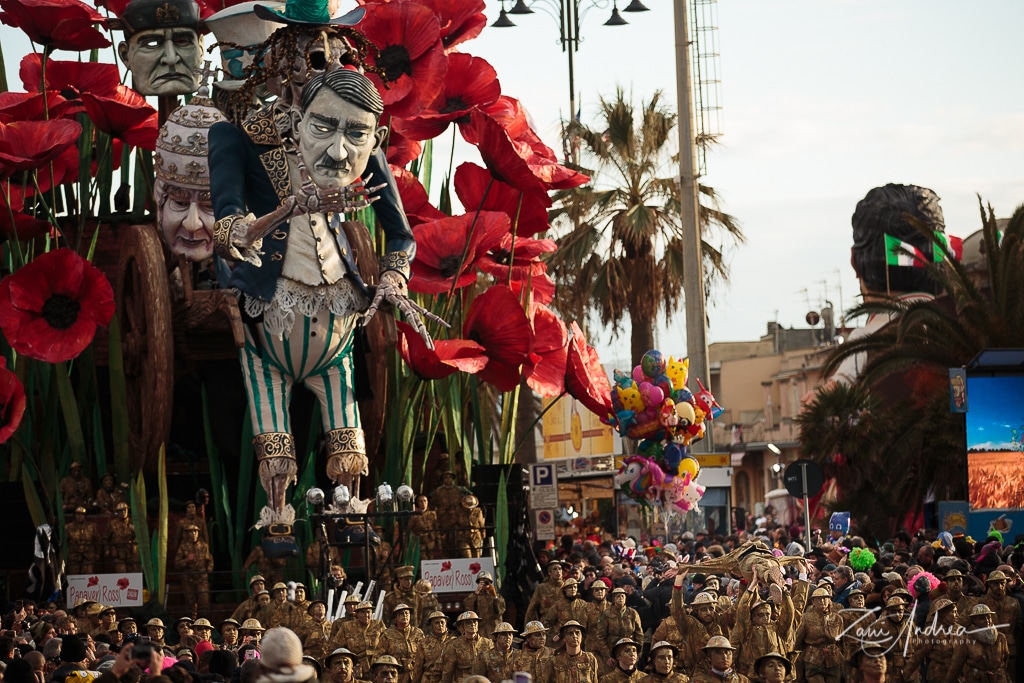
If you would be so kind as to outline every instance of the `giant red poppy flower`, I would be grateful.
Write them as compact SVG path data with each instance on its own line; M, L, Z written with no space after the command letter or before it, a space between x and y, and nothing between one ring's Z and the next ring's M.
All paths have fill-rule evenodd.
M529 295L529 300L538 303L547 305L553 301L556 287L555 283L546 272L533 276L527 280L511 280L510 285L517 296L522 300L527 300L525 295Z
M44 99L43 93L13 92L0 93L0 122L7 123L14 121L39 121L72 116L85 110L80 104L66 99L57 91L48 91Z
M536 393L545 398L560 396L564 390L567 358L568 336L564 322L546 306L535 304L532 308L532 322L534 333L534 343L530 361L524 371L527 383Z
M451 122L466 118L469 111L474 108L491 104L500 96L500 86L495 69L483 59L460 53L454 53L448 56L448 69L443 89L435 100L416 116L396 121L396 125L406 137L417 140L425 140L440 136Z
M610 383L596 352L586 341L579 327L574 320L569 327L572 335L568 348L565 387L567 392L602 420L607 419L612 411Z
M0 175L6 178L19 171L27 172L40 168L63 153L70 146L75 144L82 131L81 125L75 121L64 119L57 119L46 121L18 121L6 124L0 122Z
M375 73L367 73L381 92L384 102L391 110L392 116L405 117L416 114L428 103L437 97L443 86L447 63L440 37L440 26L434 12L423 4L409 0L398 0L390 3L369 5L367 15L360 25L360 30L381 51L374 64L383 72L386 86Z
M100 97L114 97L121 79L116 65L103 63L67 61L49 59L47 63L46 76L46 89L58 91L65 99L77 100L84 91ZM19 74L26 92L39 93L42 77L41 56L35 52L25 56L20 63Z
M23 417L26 406L26 397L24 388L20 381L14 373L7 369L5 359L0 358L0 443L5 443L17 430Z
M128 145L154 151L158 129L158 115L156 110L146 103L145 98L126 86L119 85L115 97L100 97L87 92L81 95L87 113L92 120L96 128L124 141Z
M473 375L484 368L488 360L481 345L473 341L464 339L446 340L434 340L434 349L430 349L412 326L402 321L398 321L399 342L398 346L400 355L418 377L429 380L445 378L459 370Z
M533 174L524 157L530 153L526 144L513 141L497 121L481 111L475 110L470 113L470 124L461 128L470 131L469 140L477 145L486 167L495 178L525 193L545 192L547 188Z
M389 116L387 110L381 120L383 124L389 126L389 130L385 147L385 152L388 163L394 166L403 167L421 155L423 147L421 143L410 139L401 134L393 125L396 120Z
M484 168L467 161L457 168L454 177L454 186L456 193L466 210L503 211L514 221L511 229L516 235L529 236L545 230L549 228L547 208L551 206L551 200L546 192L538 191L525 193L495 178Z
M51 225L46 221L27 214L23 212L25 195L21 189L21 183L12 183L5 181L0 183L0 236L6 239L29 240L47 233L51 230Z
M500 243L479 259L479 269L493 276L500 281L510 280L525 281L546 272L546 265L540 261L541 254L554 252L557 246L553 240L545 239L540 240L528 238L515 237L510 233L506 233Z
M436 220L415 226L413 230L417 245L416 259L412 263L412 276L408 284L410 291L433 294L443 293L472 284L476 279L477 260L500 243L502 235L508 233L509 223L507 214L495 212L480 212Z
M92 342L98 325L107 326L115 309L112 286L100 270L70 249L58 249L39 256L13 274L0 281L0 328L8 341L17 352L32 358L51 363L69 360L76 357Z
M516 387L522 374L520 368L525 363L530 362L534 336L530 321L513 291L506 285L498 284L492 286L473 300L468 309L465 322L465 337L479 343L484 347L489 362L477 375L502 391L510 391Z
M442 42L447 49L478 36L486 25L485 6L484 0L422 0L433 9L440 23Z
M23 30L33 42L55 49L78 51L106 47L112 44L93 26L104 21L103 15L79 0L0 0L0 20L5 24Z
M401 168L391 167L407 218L412 226L426 222L448 218L448 216L430 204L426 190L413 173Z

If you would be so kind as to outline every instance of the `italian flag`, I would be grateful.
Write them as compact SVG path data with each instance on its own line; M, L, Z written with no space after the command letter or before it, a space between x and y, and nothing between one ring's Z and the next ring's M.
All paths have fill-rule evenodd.
M953 256L956 261L961 261L963 256L963 239L953 236L948 236L940 232L934 234L939 241ZM942 247L938 244L933 244L933 256L935 262L941 262L944 258L944 253Z
M887 266L914 267L922 268L926 267L926 258L915 246L885 233L886 260Z

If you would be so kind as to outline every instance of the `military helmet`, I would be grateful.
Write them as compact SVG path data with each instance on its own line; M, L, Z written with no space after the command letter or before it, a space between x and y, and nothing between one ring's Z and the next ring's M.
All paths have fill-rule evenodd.
M957 569L953 568L946 572L944 576L945 579L956 578L962 578L965 576Z
M559 630L560 635L564 636L566 629L571 628L575 628L579 629L582 633L586 634L586 628L579 622L575 620L569 620L562 625Z
M990 573L986 579L986 583L1006 581L1009 579L1004 572L999 570L995 570Z
M257 574L252 577L249 581L249 586L251 587L253 583L258 582L263 582L265 585L266 581L262 575Z
M546 633L548 630L541 621L531 621L526 624L521 635L525 637L534 634L539 634Z
M198 618L193 624L193 629L213 629L212 623L208 619L204 618Z
M275 592L279 590L283 590L288 591L288 586L283 582L278 582L273 585L271 589L271 593Z
M972 607L968 614L972 618L977 616L990 615L995 615L996 613L989 608L985 603L979 603Z
M440 611L431 612L427 618L428 622L438 618L447 619L446 615Z
M493 582L493 577L489 572L485 571L480 571L477 575L475 580L477 584L482 581L486 581Z
M353 594L350 594L345 597L344 603L345 605L352 604L358 604L360 601L357 596Z
M368 601L363 601L358 603L354 609L357 612L367 610L373 611L373 605Z
M831 592L825 588L816 588L811 594L811 598L825 598L830 599L832 596Z
M161 619L157 618L152 618L146 622L145 627L158 627L162 629L166 628L164 624Z
M696 596L691 604L695 607L703 605L717 605L717 599L713 596L705 592L701 592Z
M257 619L253 618L247 618L241 625L240 629L248 631L257 631L262 632L265 630Z
M674 657L677 657L679 653L679 649L669 641L663 641L659 641L653 644L650 649L650 654L653 658L655 652L660 649L670 649L672 652Z
M400 603L394 607L391 611L391 616L402 610L408 611L411 613L412 609L408 604Z
M501 633L505 633L516 634L514 627L508 622L500 622L495 628L492 632L492 635L496 635Z
M574 586L578 586L578 581L573 578L569 578L564 581L563 582L561 587L563 590L567 587Z
M628 595L624 588L620 587L616 587L611 591L610 596L613 597L620 594L623 595Z
M456 624L466 621L481 621L480 617L479 617L475 611L465 611L458 616L456 620Z
M357 660L356 655L346 648L342 647L336 649L328 655L325 661L326 666L330 667L332 660L337 657L342 656L346 657L355 664Z
M899 597L890 597L887 601L885 605L886 610L893 609L899 607L905 607L906 603Z
M397 668L399 673L401 673L405 670L401 663L394 657L390 655L382 655L375 658L371 664L371 668L374 668L378 666L393 666Z
M707 641L706 645L701 648L702 650L719 649L736 650L731 644L728 638L721 636L713 636Z
M632 645L636 647L638 651L642 648L642 645L628 637L618 639L612 648L611 651L614 656L616 652L621 646L628 645Z
M420 579L414 584L414 588L417 593L424 594L428 594L432 592L432 584L429 580L425 579Z
M218 630L222 630L225 625L232 625L237 629L241 627L241 624L236 620L232 618L229 618L222 621L218 626Z
M784 664L787 678L789 676L792 670L792 664L788 658L781 654L776 652L769 652L757 658L755 661L753 670L758 673L763 663L772 659L780 661Z

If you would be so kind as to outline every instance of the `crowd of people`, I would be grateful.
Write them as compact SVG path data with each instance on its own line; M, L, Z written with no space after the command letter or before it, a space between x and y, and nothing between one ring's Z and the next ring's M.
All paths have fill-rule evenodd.
M997 532L981 542L948 534L901 534L874 549L857 536L835 537L808 550L780 529L715 538L692 533L644 548L627 538L615 543L565 537L558 547L537 552L544 576L524 608L506 604L490 573L481 571L461 613L444 614L430 591L421 591L414 567L397 567L392 589L375 603L349 594L340 611L320 599L307 599L304 587L275 583L268 591L263 576L252 577L249 596L221 623L183 615L167 625L157 617L141 623L110 606L82 601L66 610L53 603L17 602L4 618L0 655L6 683L192 683L216 681L247 683L476 683L515 680L527 672L538 683L785 683L884 683L1017 683L1023 588L1020 575L1024 544L1006 545Z

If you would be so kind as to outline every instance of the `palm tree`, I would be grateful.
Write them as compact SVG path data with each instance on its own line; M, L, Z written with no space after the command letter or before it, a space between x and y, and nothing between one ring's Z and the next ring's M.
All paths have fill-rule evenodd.
M948 402L948 368L963 367L985 348L1019 348L1024 346L1024 206L1018 208L1000 234L992 208L980 207L986 270L981 278L954 259L947 249L943 261L928 265L942 293L934 299L903 300L890 296L867 302L851 311L850 315L888 315L894 321L871 334L839 346L826 363L822 374L831 375L845 359L864 353L864 370L852 387L832 385L821 388L800 415L802 453L818 461L838 482L840 496L834 508L852 511L871 532L883 537L892 533L902 516L917 508L929 490L939 499L965 499L966 464L963 416L950 413ZM921 228L938 245L937 237Z
M664 309L667 320L678 310L682 298L683 266L679 191L671 162L678 157L670 152L678 115L662 103L662 92L657 92L637 110L619 87L613 100L601 99L600 123L594 128L576 122L569 124L567 134L578 138L582 148L584 164L593 163L593 169L580 168L592 176L591 184L557 193L552 217L559 229L558 247L549 260L549 268L561 286L556 304L567 317L585 318L587 313L596 312L601 322L619 333L629 315L632 361L637 364L644 353L653 347L654 328L659 307ZM708 238L715 232L737 244L745 239L736 219L720 210L715 190L701 185L702 248L706 266L706 287L729 274L721 249L712 245Z

